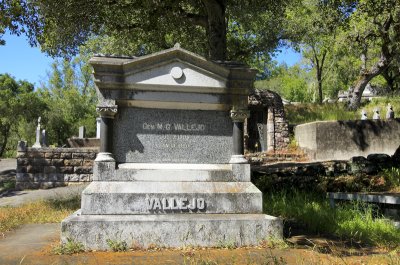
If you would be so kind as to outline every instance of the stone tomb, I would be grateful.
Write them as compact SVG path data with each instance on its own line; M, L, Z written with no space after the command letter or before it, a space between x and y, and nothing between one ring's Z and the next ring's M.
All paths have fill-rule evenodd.
M250 168L243 156L243 121L248 116L247 105L247 96L253 82L255 72L242 65L231 63L214 63L176 46L171 49L138 58L97 56L91 59L99 98L98 110L101 115L101 147L94 164L93 182L83 191L81 210L62 221L62 243L70 239L81 242L89 249L107 249L108 240L128 243L128 247L146 247L153 245L168 247L191 246L214 246L223 244L254 245L269 238L282 236L282 222L277 218L262 214L262 194L250 181Z

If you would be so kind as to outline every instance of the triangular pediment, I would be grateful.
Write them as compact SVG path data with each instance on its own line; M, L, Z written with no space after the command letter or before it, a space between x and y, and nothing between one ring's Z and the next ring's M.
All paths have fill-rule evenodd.
M221 87L225 87L229 73L229 69L209 61L202 57L176 46L176 47L156 53L132 59L123 64L125 78L125 82L129 84L137 83L138 84L171 85L194 86Z
M155 65L149 67L138 69L125 73L125 83L130 84L159 85L174 86L180 85L185 86L194 86L217 87L226 87L226 83L227 79L223 76L219 75L215 73L178 59L174 59L167 61L162 61Z

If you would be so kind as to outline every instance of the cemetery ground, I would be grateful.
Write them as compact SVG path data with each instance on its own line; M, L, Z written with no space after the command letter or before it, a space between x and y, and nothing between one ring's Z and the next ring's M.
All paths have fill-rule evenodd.
M395 229L385 219L377 218L373 207L365 205L343 203L334 209L330 209L328 200L318 192L291 191L267 192L264 198L266 213L283 217L285 221L285 240L271 240L254 247L246 247L236 248L232 242L222 242L218 248L198 248L189 246L178 249L165 249L155 245L146 250L131 246L127 246L116 240L109 240L109 246L115 251L103 252L85 252L79 242L72 242L61 247L59 241L60 221L80 207L79 193L68 187L50 190L34 195L36 191L26 191L13 194L19 198L20 204L12 206L1 206L0 211L0 264L7 264L400 264L399 246L400 240L400 231ZM0 202L8 200L14 196L0 197Z

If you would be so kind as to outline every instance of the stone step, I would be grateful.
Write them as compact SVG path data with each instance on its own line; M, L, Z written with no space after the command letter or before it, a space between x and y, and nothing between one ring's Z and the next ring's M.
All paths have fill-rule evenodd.
M250 181L250 177L249 170L245 170L246 167L250 168L250 165L214 164L163 164L141 163L124 163L118 165L118 169L114 171L110 172L104 170L95 175L94 180L103 181L170 181L174 182L179 181L209 181L213 182L242 181Z
M112 182L93 182L82 192L82 214L163 214L186 213L262 213L262 193L250 182L119 182L116 181Z
M125 242L129 248L134 247L146 248L150 246L167 247L200 246L205 247L226 246L242 246L257 245L264 241L282 238L283 225L281 219L263 214L198 214L194 215L186 214L162 215L80 215L79 211L65 219L62 223L62 230L61 241L65 243L69 240L82 243L88 249L93 249L104 250L108 249L107 240L112 240L118 242Z

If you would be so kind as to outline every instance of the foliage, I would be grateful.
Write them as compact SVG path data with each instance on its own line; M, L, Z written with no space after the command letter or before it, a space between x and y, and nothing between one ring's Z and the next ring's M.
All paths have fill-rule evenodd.
M266 80L255 81L255 87L261 89L268 89L274 91L278 93L285 99L294 102L308 102L312 101L313 97L312 84L309 72L305 69L299 65L295 65L289 68L286 64L282 64L273 68L269 76Z
M386 0L372 1L363 0L357 1L357 5L350 18L349 27L343 31L342 39L346 48L350 49L353 54L362 61L360 71L350 90L351 94L349 107L355 109L359 107L362 93L369 82L378 75L384 74L386 70L394 65L398 65L400 53L400 3L396 0Z
M343 103L328 103L323 105L309 104L295 104L285 105L286 116L290 124L298 124L316 121L341 120L359 120L361 116L361 111L348 110L346 105ZM369 102L364 102L360 107L367 112L369 119L372 119L372 113L375 108L380 108L381 119L384 119L386 112L386 106L390 103L393 107L397 118L398 115L398 111L400 111L400 97L396 96L392 97L386 97L374 99Z
M314 70L318 93L318 102L322 104L323 98L323 81L325 81L325 70L327 72L326 61L333 58L329 55L333 51L332 47L335 45L337 32L342 24L345 24L352 6L345 1L326 1L311 0L307 1L296 1L286 9L286 15L285 32L292 45L298 50L301 50L304 57L310 60L311 65Z
M90 37L101 35L115 38L122 43L128 43L132 49L130 54L139 54L148 53L171 47L178 42L191 51L202 54L215 60L252 58L256 58L273 50L278 42L281 31L279 26L287 1L269 1L253 0L249 1L227 0L204 0L200 1L184 0L174 1L170 0L162 1L83 1L76 0L58 1L49 0L25 1L5 0L1 9L10 21L21 22L13 28L13 33L26 33L32 44L40 44L42 49L53 55L75 55L78 51L78 47L84 44ZM6 27L10 27L10 23L2 23ZM18 13L13 9L13 5L18 8Z
M90 77L90 67L78 57L74 61L66 60L56 60L52 65L52 71L49 76L49 81L40 88L38 92L47 104L48 108L42 115L43 121L43 125L46 129L48 133L49 143L60 146L64 145L69 137L76 135L80 126L85 126L88 137L95 135L96 126L95 123L96 115L95 108L96 96L93 82Z
M57 255L62 255L67 254L65 255L70 255L82 252L86 251L85 250L84 246L82 243L74 241L73 239L69 238L67 238L67 242L58 246L56 246L54 247L52 252Z
M400 185L400 169L392 167L392 168L383 170L383 176L388 187L399 187Z
M347 203L339 205L335 209L330 208L328 200L324 198L325 193L315 193L308 191L305 192L294 190L290 192L286 191L272 191L265 194L265 212L275 216L280 216L286 219L294 219L304 225L308 231L315 233L332 234L336 235L344 239L348 239L354 242L359 242L371 244L382 247L396 247L400 242L400 231L391 223L377 214L373 206L357 202Z
M128 250L127 242L118 240L107 239L106 242L108 246L109 246L112 251L117 252L124 252Z
M73 196L64 198L33 202L16 207L0 207L0 233L14 229L21 225L31 223L56 223L60 222L75 211L80 208L80 196Z
M8 74L0 74L0 157L1 157L8 152L14 153L16 148L16 142L10 142L11 135L17 132L19 124L30 124L35 123L38 113L42 112L46 107L44 102L34 90L33 85L26 81L16 81L13 77ZM20 135L24 136L23 130Z
M290 124L298 124L316 121L335 120L352 120L359 119L357 112L347 110L344 104L337 103L335 104L325 104L321 105L313 104L295 104L285 105L286 116Z

